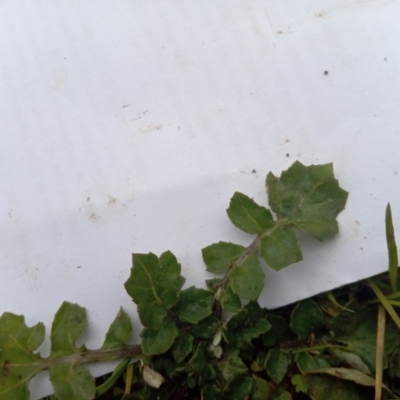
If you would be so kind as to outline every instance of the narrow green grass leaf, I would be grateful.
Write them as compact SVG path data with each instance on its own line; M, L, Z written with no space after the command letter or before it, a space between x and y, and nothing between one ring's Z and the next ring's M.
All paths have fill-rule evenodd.
M399 329L400 329L400 319L398 315L392 306L376 284L372 279L368 279L368 282L375 294L381 302Z
M388 251L389 265L389 275L392 291L394 293L398 291L397 283L398 279L398 255L393 224L392 218L391 207L389 202L386 208L385 225L386 223L386 235Z

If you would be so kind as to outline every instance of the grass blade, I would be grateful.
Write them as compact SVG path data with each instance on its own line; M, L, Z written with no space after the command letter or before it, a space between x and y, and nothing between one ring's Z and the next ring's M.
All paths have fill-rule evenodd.
M386 211L386 215L385 219L386 225L386 235L388 251L389 261L389 275L392 291L394 293L398 291L397 287L398 269L398 256L397 247L395 239L394 229L393 225L391 209L390 203L387 204Z

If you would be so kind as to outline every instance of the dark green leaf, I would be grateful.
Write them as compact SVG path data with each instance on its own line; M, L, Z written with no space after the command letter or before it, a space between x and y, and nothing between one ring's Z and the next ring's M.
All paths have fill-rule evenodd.
M119 313L111 325L107 333L102 349L114 349L119 347L123 347L128 341L132 334L132 328L131 319L121 306Z
M321 330L324 326L325 321L324 316L322 311L314 300L308 299L298 303L293 310L290 321L290 326L292 330L300 339L305 340L311 333L315 333Z
M28 383L32 376L41 370L40 366L34 366L35 361L40 360L40 354L34 354L33 351L37 349L43 341L45 336L45 330L44 325L40 323L32 327L26 327L24 316L19 316L9 313L3 313L0 319L0 400L15 400L13 399L29 400L29 394Z
M241 309L242 305L240 298L237 294L233 293L231 286L229 283L223 292L223 293L220 299L221 306L224 311L235 313L239 311Z
M307 352L298 352L295 357L295 361L301 373L312 371L316 371L322 369L330 368L330 364L321 356L313 356Z
M362 372L353 369L347 368L325 368L327 369L319 370L312 373L327 374L344 380L351 381L359 385L370 387L375 387L376 383L374 378ZM383 384L382 387L386 390L393 396L395 395L390 392L389 388Z
M157 256L151 253L147 254L135 254L133 257L133 266L130 277L125 284L125 288L134 301L138 306L138 311L141 322L144 326L155 329L159 329L163 324L168 309L177 303L179 299L179 292L185 280L180 276L181 268L174 255L169 251L162 254L159 260Z
M208 348L208 343L202 341L197 347L195 352L193 356L189 361L188 366L189 371L193 371L197 375L199 379L199 385L202 386L206 384L207 382L211 382L215 380L216 374L215 370L209 361L211 354Z
M193 347L193 336L188 334L184 332L181 332L171 348L171 353L175 361L178 363L182 362L191 352Z
M212 305L213 295L210 291L203 289L198 289L193 286L185 290L181 291L180 300L174 309L178 314L179 318L182 322L186 322L190 323L195 324L208 316L212 313Z
M203 259L207 267L207 270L214 273L221 273L227 270L239 257L245 250L245 247L236 244L225 242L220 241L220 242L213 244L202 249Z
M309 390L309 394L312 400L361 400L372 399L373 392L369 392L363 388L358 386L353 382L342 380L333 376L316 374L308 374L304 376L304 380Z
M239 349L245 350L254 348L251 341L257 338L268 331L271 327L269 323L263 318L258 319L253 325L245 326L241 329L236 330L235 335L236 344Z
M339 212L342 211L346 203L348 193L339 187L338 181L334 177L332 164L305 166L296 160L288 170L283 172L280 179L276 178L272 173L268 173L267 180L269 203L272 210L278 215L278 219L285 218L299 228L317 239L322 240L327 236L338 232L338 227L336 219Z
M286 375L289 366L291 362L291 353L283 350L272 348L268 352L265 364L266 370L269 376L275 383L279 384L283 380Z
M263 379L256 376L253 376L253 383L251 395L251 399L254 400L264 400L269 399L271 391L267 382Z
M280 226L275 229L262 236L260 243L260 254L268 265L275 270L279 270L289 265L302 260L302 253L298 241L296 233L293 228L285 226Z
M232 291L241 297L246 299L256 301L258 298L264 286L264 275L258 259L255 255L250 255L243 263L240 267L233 267L229 273Z
M227 210L228 215L233 224L240 229L251 234L262 233L274 226L273 218L271 212L267 209L257 204L249 197L239 192L235 192L230 202L229 208Z
M281 393L280 392L279 396L273 398L273 400L292 400L292 397L290 393L286 391L285 391Z
M167 351L173 344L175 340L178 335L178 331L176 326L174 322L170 320L166 320L164 324L161 329L144 328L140 335L142 339L141 345L144 355L152 355L161 354Z
M251 326L258 322L259 319L263 317L263 312L261 308L257 302L251 301L246 305L238 312L238 313L234 315L227 321L225 326L226 330L234 330L240 327L245 326Z
M201 399L204 400L220 400L221 398L221 391L214 385L208 384L206 385L205 385L201 391Z
M270 347L274 346L276 344L281 341L283 342L293 339L293 333L283 318L277 315L269 313L266 317L266 320L270 323L271 327L262 337L263 342L265 346Z
M216 317L212 315L210 315L198 323L191 326L191 332L195 337L205 339L210 339L215 335L219 328L221 323L219 319Z
M239 356L239 350L234 349L230 348L226 348L223 354L222 360L218 362L218 368L227 384L232 380L238 376L246 374L248 370L246 365L243 362Z
M239 376L231 382L227 389L225 389L224 394L224 399L228 400L245 400L250 395L252 388L253 382L252 378L244 376Z

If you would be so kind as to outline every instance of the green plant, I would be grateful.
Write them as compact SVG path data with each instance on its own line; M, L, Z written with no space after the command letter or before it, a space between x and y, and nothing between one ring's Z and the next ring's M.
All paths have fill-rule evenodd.
M47 359L34 352L44 339L44 326L40 323L30 328L25 325L24 317L5 312L0 318L0 400L24 400L29 398L28 382L38 372L48 369L55 393L54 398L62 400L88 400L100 395L113 385L125 370L125 392L115 397L126 399L180 399L189 393L192 398L213 399L255 399L287 400L294 399L355 400L368 398L371 386L375 386L376 326L377 312L374 293L368 285L362 283L343 288L273 311L262 310L257 300L263 288L264 275L260 260L277 271L303 259L295 227L319 240L338 232L336 216L344 208L348 193L340 188L333 174L332 164L304 166L297 161L278 178L269 172L266 181L270 210L257 204L243 193L234 193L227 210L228 216L236 227L255 236L250 246L223 242L214 243L201 251L208 270L220 276L206 282L207 289L192 287L182 290L184 282L179 262L169 250L158 256L151 254L135 254L130 277L124 286L136 305L142 326L140 345L127 345L132 332L131 321L127 314L121 309L106 335L102 349L92 351L83 346L76 348L75 343L87 326L85 310L76 304L64 302L56 314L51 331L51 354ZM382 354L383 365L393 377L400 377L400 353L397 349L400 335L387 323ZM83 364L115 359L123 360L111 376L99 387ZM397 275L391 267L389 288L397 289ZM368 291L367 301L357 298L364 290ZM392 234L391 251L391 264L395 264ZM383 278L375 280L381 286L386 284ZM384 294L385 300L396 301Z

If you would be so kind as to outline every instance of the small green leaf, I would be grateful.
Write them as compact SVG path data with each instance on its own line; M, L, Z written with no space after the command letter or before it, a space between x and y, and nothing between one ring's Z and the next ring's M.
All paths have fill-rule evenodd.
M233 293L231 286L229 283L223 292L223 293L220 299L221 306L224 311L235 313L239 311L241 309L242 305L240 298L237 294Z
M227 270L245 250L245 247L236 244L225 242L220 241L220 242L213 244L202 249L203 259L207 267L207 270L214 273L221 273Z
M214 367L210 364L209 360L211 356L211 353L208 349L208 343L204 342L200 342L195 351L193 357L189 360L188 365L188 372L192 371L198 376L199 380L199 385L202 386L209 382L214 381L216 377L216 373Z
M288 341L293 339L293 333L290 329L285 320L280 316L270 313L266 315L266 320L271 324L271 329L266 332L262 337L263 342L265 346L270 347L274 346L276 344L281 341Z
M266 182L268 189L269 204L271 208L277 215L278 219L285 218L289 222L297 226L298 228L319 240L323 240L326 236L334 234L338 232L338 225L336 219L338 213L344 209L346 202L348 193L339 187L338 181L334 177L332 164L305 166L296 160L287 170L283 172L280 179L276 178L272 173L268 174Z
M264 286L264 275L258 259L255 255L250 255L243 263L240 267L233 267L229 273L232 291L236 294L245 299L256 301L258 298Z
M181 332L171 348L171 353L175 361L178 363L182 362L191 352L193 348L193 340L194 340L193 336L188 334L184 332Z
M231 382L227 389L224 390L225 394L224 399L228 400L243 400L247 398L251 394L253 382L252 378L244 376L239 376Z
M274 399L272 400L292 400L292 397L290 393L286 391L283 392L278 395L280 396L274 397Z
M221 285L223 278L212 278L214 279L205 280L206 285L209 290L214 294L215 294Z
M220 400L221 398L221 392L215 385L207 384L206 384L201 391L201 399L204 400Z
M252 348L253 346L251 342L252 340L257 338L266 333L271 327L269 323L263 318L261 318L253 324L243 328L243 329L237 331L235 336L236 340L237 347L244 350Z
M85 346L76 349L75 344L77 340L84 332L87 326L87 321L85 309L76 304L64 302L57 312L53 321L51 333L51 358L64 357L88 351ZM53 386L55 395L61 400L89 400L93 398L95 394L95 382L89 371L71 362L70 364L64 365L54 365L49 367L49 372L50 380Z
M57 312L53 321L51 335L51 357L58 357L80 352L82 348L78 349L74 346L77 340L85 331L87 327L86 310L77 304L73 304L68 302L63 302L63 303Z
M174 322L170 320L166 320L164 324L161 329L157 330L158 329L144 328L140 335L142 339L141 345L144 355L152 355L161 354L165 352L170 349L179 333L177 328Z
M197 338L206 339L210 339L215 335L219 328L221 324L220 320L216 317L212 315L210 315L198 323L191 326L191 333Z
M283 380L286 375L289 366L291 362L291 353L283 350L272 348L268 352L265 364L266 371L269 376L275 383L279 384Z
M203 289L198 289L193 286L185 290L181 291L180 298L179 302L174 309L177 313L181 321L196 324L208 316L212 313L212 304L213 296L211 292L207 290Z
M271 392L268 382L263 379L256 376L253 376L253 383L251 395L251 399L254 400L264 400L269 399Z
M239 350L234 349L227 347L224 352L222 360L218 362L218 368L227 384L232 380L238 376L246 374L248 370L247 366L243 362L239 355Z
M307 394L308 390L308 388L306 384L302 375L298 374L296 374L291 378L291 382L295 387L295 389L297 393L302 392Z
M133 266L130 277L125 284L125 288L134 301L138 306L138 311L141 322L145 326L154 329L159 329L163 325L167 310L178 302L180 290L185 280L180 276L181 268L175 257L171 252L167 251L161 255L159 260L157 256L151 253L147 254L137 254L133 255Z
M316 371L322 369L330 368L330 364L321 356L313 356L307 352L298 352L295 357L295 361L301 373L312 371Z
M102 349L113 349L117 348L122 347L127 343L132 334L132 327L131 320L127 313L121 307L119 312L112 324L111 324L106 336Z
M308 299L298 303L293 310L290 321L290 326L292 330L300 339L305 340L311 333L315 333L321 330L324 326L324 316L322 311L315 301L310 299Z
M260 254L267 264L268 265L275 270L279 270L289 265L300 261L303 259L301 250L298 241L297 235L293 228L285 226L280 226L260 238Z
M37 349L43 341L45 336L45 330L44 325L40 323L32 327L26 327L24 316L19 316L9 313L4 313L0 318L0 399L5 400L16 399L29 400L29 395L28 382L35 374L41 370L41 366L35 366L35 362L41 359L40 354L34 354L33 351Z
M273 227L274 223L271 212L267 209L257 204L249 197L239 192L235 192L230 202L229 208L226 210L231 221L235 226L244 231L251 234L259 234Z
M228 330L234 330L240 327L245 326L250 326L256 323L259 319L263 317L263 312L261 308L257 302L250 301L247 305L243 306L241 310L236 314L234 315L226 322L225 327Z

